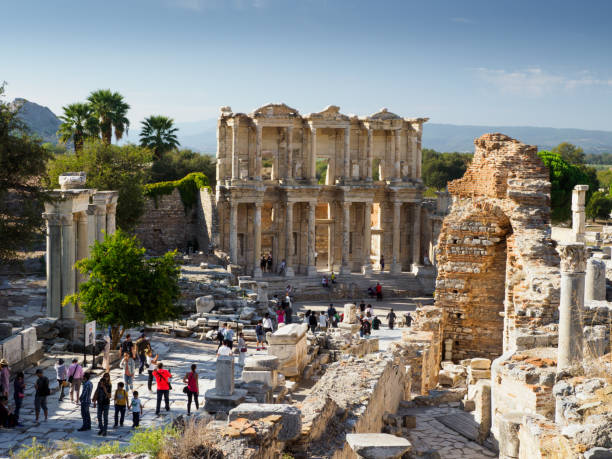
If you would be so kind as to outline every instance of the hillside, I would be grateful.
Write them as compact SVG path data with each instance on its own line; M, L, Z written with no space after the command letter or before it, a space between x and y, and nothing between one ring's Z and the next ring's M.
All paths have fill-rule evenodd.
M21 105L19 116L30 129L34 133L41 137L46 142L50 142L56 144L58 140L56 133L61 123L58 117L48 108L21 98L16 98L12 103L15 105Z

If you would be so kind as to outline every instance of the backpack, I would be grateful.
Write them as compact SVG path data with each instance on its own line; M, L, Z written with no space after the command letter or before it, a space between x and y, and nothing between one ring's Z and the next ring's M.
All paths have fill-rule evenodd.
M104 390L101 385L98 385L98 388L96 389L95 398L98 403L102 405L106 405L109 401L109 397Z
M41 381L37 391L37 395L42 396L48 396L51 394L49 386L49 382L48 378L44 377L43 377Z

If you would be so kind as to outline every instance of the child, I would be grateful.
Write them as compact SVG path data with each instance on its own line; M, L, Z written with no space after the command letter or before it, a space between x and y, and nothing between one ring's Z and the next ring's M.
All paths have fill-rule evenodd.
M132 412L133 420L133 428L138 428L140 419L143 413L143 407L141 402L138 396L138 391L133 391L133 398L129 405Z
M126 411L128 404L128 392L124 388L124 383L119 381L118 386L114 396L115 405L114 424L115 429L118 425L123 426ZM119 413L120 415L120 421L119 418Z
M257 347L256 350L259 351L263 349L265 349L264 344L264 332L262 322L263 321L259 320L256 326L255 332L256 332Z

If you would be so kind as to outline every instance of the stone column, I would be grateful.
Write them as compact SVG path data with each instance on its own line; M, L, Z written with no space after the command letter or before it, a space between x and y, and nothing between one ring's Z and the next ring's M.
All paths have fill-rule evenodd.
M286 175L286 179L291 180L293 176L293 160L292 151L293 129L295 128L291 127L287 127L287 136L286 140L287 146L287 154Z
M47 231L46 240L47 247L46 262L47 290L47 315L58 319L61 315L62 288L61 279L61 267L62 249L61 230L61 220L58 214L52 213L44 213L43 217L46 221L46 227Z
M89 204L86 212L88 223L88 232L87 237L89 251L91 248L94 244L97 239L97 217L96 212L97 206L93 204Z
M413 208L413 226L412 249L412 269L414 270L418 269L421 265L420 259L421 253L420 254L421 244L421 203L414 203Z
M307 276L316 275L317 271L315 263L315 246L316 240L315 236L316 210L316 202L312 201L308 203L308 236L307 259Z
M104 234L107 228L106 225L106 204L96 204L95 214L96 216L96 240L103 242L104 238Z
M61 294L62 300L67 296L73 294L75 290L76 273L74 267L76 261L75 252L76 250L74 220L73 213L61 216L61 238L62 246L61 269ZM65 318L74 318L74 305L70 304L63 307L60 315Z
M286 277L293 277L294 275L292 259L293 259L294 248L293 231L293 210L294 202L286 202L286 224L285 228L286 232L286 249L285 260L286 264L285 273L284 273Z
M316 162L317 152L316 137L317 131L316 127L310 126L311 134L311 148L310 161L311 159L310 168L310 179L315 185L317 181L316 174Z
M113 196L113 202L107 205L106 212L106 231L110 236L116 232L116 220L117 196Z
M586 264L585 245L580 243L571 243L569 244L560 244L557 248L560 255L561 278L560 293L559 320L558 355L557 372L581 365L583 356L583 326L582 313L584 302L585 274Z
M255 169L255 180L262 180L262 135L263 127L257 123L256 128L256 146Z
M238 241L237 234L237 222L238 204L232 200L230 203L230 227L229 234L230 256L230 263L235 264L237 263L237 245Z
M254 243L253 266L253 277L261 277L262 273L260 265L261 251L261 210L262 204L259 202L254 203L255 208L254 219Z
M346 128L345 127L344 146L344 180L346 181L350 180L351 176L350 169L350 127Z
M77 214L76 258L77 261L89 257L89 239L88 222L89 222L88 215L84 212ZM86 280L86 276L77 271L76 276L76 285L77 291L80 284Z
M372 269L370 256L371 250L371 220L372 202L364 202L364 229L363 233L364 237L363 244L363 249L362 274L372 274Z
M342 222L343 226L342 239L342 257L340 270L340 274L350 274L351 270L349 258L350 234L350 210L351 202L342 202L343 214Z
M390 273L395 274L401 273L400 252L400 230L401 208L402 203L398 201L393 201L393 222L392 245L392 263L390 269Z
M238 135L239 123L238 118L233 118L232 135L232 158L231 162L232 168L232 181L240 178L239 170L238 141Z
M373 153L373 130L367 127L367 134L366 157L366 181L372 181Z
M590 187L587 185L576 185L572 193L572 203L571 207L572 213L572 228L574 240L576 242L584 242L584 236L586 223L585 210L586 193Z
M605 273L606 269L605 263L601 260L591 258L587 260L585 286L585 301L590 301L594 300L599 301L606 301L606 277Z
M395 149L394 154L394 177L397 181L401 179L401 175L400 164L401 164L400 157L400 149L401 131L396 129L395 134L395 140L394 145Z

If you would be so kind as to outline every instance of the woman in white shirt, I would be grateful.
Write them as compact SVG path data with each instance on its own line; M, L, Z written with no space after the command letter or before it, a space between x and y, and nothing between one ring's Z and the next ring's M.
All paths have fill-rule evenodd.
M158 357L160 356L156 355L153 357L152 349L148 349L146 356L146 361L148 373L148 385L149 391L152 391L152 385L154 377L153 376L153 371L157 369Z
M232 357L233 353L232 349L228 346L228 341L224 340L222 345L221 345L217 351L217 357L223 356L227 356Z

